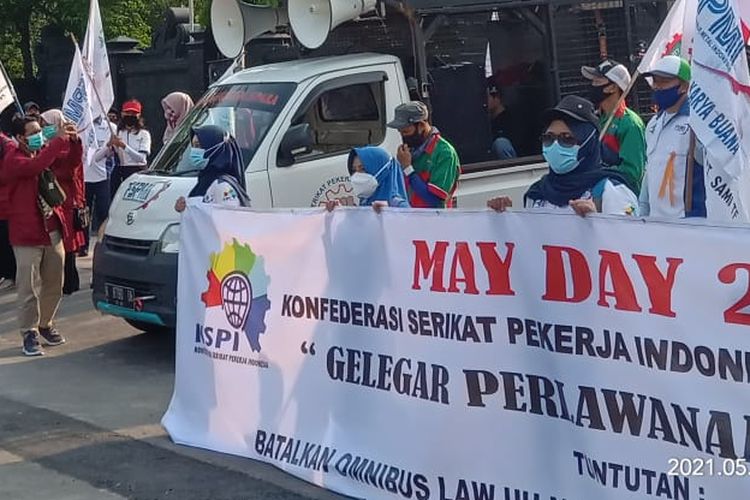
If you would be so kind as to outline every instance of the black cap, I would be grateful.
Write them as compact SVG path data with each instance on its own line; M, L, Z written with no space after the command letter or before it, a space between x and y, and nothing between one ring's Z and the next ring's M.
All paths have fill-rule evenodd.
M595 106L588 100L577 96L572 95L564 97L554 108L546 110L543 117L546 124L556 119L563 118L571 118L578 121L591 123L598 128L599 119L595 112Z

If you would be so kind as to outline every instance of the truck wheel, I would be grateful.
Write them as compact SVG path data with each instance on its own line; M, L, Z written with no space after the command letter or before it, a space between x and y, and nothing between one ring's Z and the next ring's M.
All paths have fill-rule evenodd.
M128 319L124 319L128 324L134 328L143 332L151 334L164 334L170 331L168 327L157 325L150 323L134 320Z

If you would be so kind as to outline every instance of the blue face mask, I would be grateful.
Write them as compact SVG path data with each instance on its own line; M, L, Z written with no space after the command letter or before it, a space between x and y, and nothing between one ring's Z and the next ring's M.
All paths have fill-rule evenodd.
M54 138L57 134L58 130L56 125L50 125L43 127L42 132L45 139L46 140L50 140Z
M204 158L205 150L201 148L191 147L190 152L190 162L193 167L197 169L199 168L202 169L207 165L208 159Z
M579 164L578 155L581 146L577 145L570 147L561 146L557 140L549 146L543 146L543 155L553 172L557 174L565 174L570 172L576 168Z
M653 93L653 98L660 110L665 110L671 108L678 102L682 95L680 92L680 86L678 85L667 89L655 90Z
M44 146L45 142L43 133L41 131L31 136L27 137L28 145L29 150L33 152L39 151Z

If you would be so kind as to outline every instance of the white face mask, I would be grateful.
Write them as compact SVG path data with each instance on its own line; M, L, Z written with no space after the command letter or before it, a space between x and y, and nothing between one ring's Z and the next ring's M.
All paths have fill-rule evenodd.
M376 190L379 184L375 176L364 172L357 172L351 175L351 182L355 195L361 198L369 198Z

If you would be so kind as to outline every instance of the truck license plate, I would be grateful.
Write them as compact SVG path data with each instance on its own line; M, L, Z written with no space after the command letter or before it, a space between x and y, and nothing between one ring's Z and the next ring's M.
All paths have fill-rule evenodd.
M134 309L135 291L133 288L110 284L105 284L105 293L107 302L113 305L130 309Z

